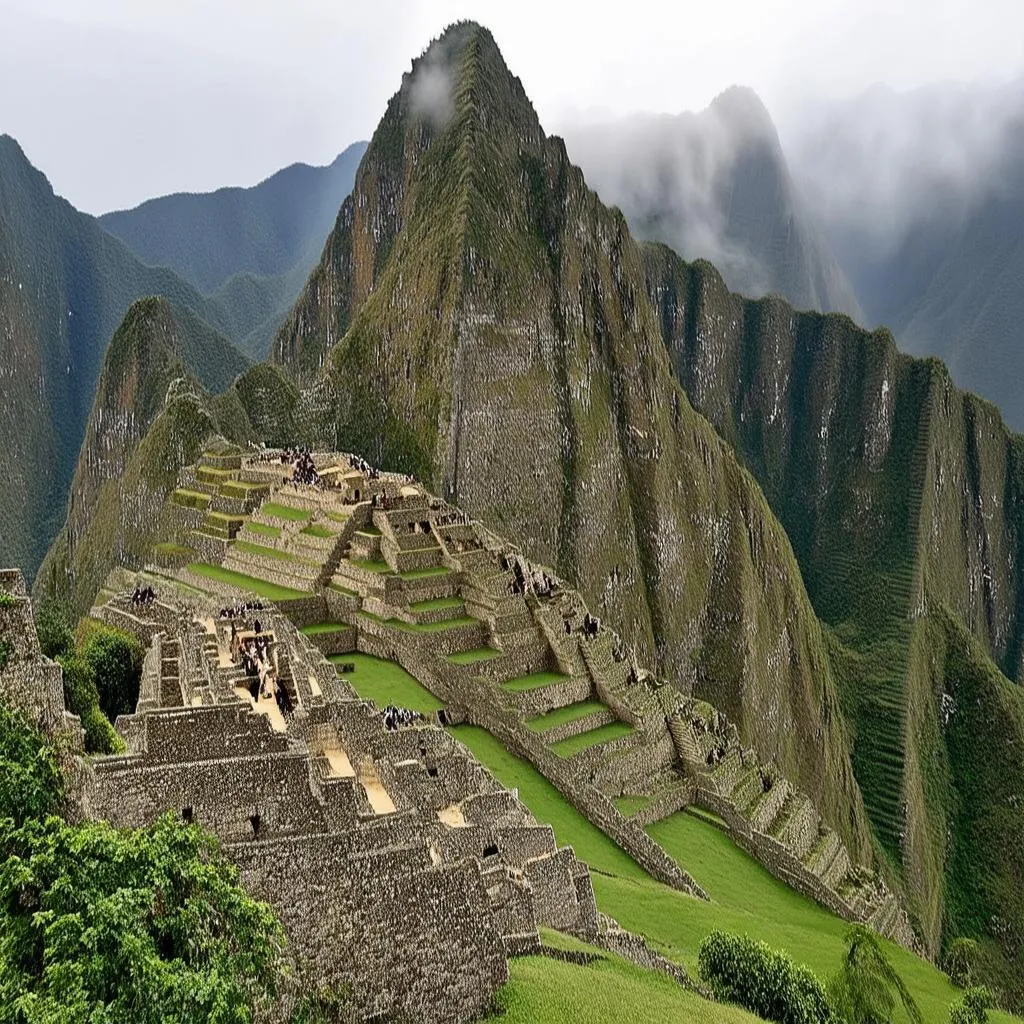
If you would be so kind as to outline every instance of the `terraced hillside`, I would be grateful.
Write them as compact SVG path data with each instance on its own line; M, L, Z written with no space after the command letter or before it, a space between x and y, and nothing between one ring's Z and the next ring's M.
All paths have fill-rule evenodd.
M951 933L956 884L948 847L949 805L972 787L972 768L935 770L937 750L945 761L948 742L941 707L952 683L936 683L935 635L945 635L951 621L975 636L1008 681L1024 682L1021 656L1024 639L1024 439L1007 431L994 407L956 389L942 363L901 356L887 332L866 333L844 318L797 313L778 299L750 302L730 293L709 264L684 264L663 247L647 249L648 291L660 308L665 339L678 377L698 407L742 456L791 537L815 610L830 627L830 643L854 737L854 767L876 835L905 876L914 912L932 948ZM993 938L1000 928L996 912L984 930Z

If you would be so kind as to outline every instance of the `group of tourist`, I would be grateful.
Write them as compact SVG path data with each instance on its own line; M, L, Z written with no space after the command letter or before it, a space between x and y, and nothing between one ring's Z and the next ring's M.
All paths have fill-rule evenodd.
M255 601L246 601L248 602L237 601L234 605L220 609L219 618L224 619L244 619L248 611L259 611L263 610L263 606L261 602Z
M401 727L406 726L416 721L423 720L423 714L408 709L388 704L381 713L385 728L389 731L394 731Z
M133 593L131 599L132 605L137 608L151 604L156 600L156 594L154 590L150 585L143 588L136 588Z
M285 449L281 455L281 464L290 463L292 470L291 478L285 478L285 483L291 482L294 486L303 485L317 487L322 487L321 479L316 467L311 453L308 448L300 447L292 449Z
M375 480L379 478L379 471L360 456L353 454L350 458L351 465L365 476L367 480Z

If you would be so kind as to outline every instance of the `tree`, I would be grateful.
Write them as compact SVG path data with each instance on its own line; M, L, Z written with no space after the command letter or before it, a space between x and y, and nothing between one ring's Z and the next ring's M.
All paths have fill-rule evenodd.
M900 976L891 965L877 936L865 926L855 924L848 932L846 938L846 950L840 970L830 981L829 994L837 1016L851 1024L890 1024L897 1002L901 1003L907 1015L914 1024L922 1024L922 1017L919 1007Z
M55 660L60 657L72 655L74 648L74 638L70 623L70 618L66 607L54 600L50 600L37 607L35 618L36 631L42 652L45 656Z
M943 959L943 967L952 982L959 987L966 988L972 984L973 978L973 972L978 950L978 944L976 940L964 937L960 937L951 942Z
M122 742L101 709L93 669L84 659L76 655L63 656L57 660L62 667L65 707L80 718L85 735L85 748L88 753L108 754L117 752L124 747Z
M119 715L134 712L138 699L143 657L144 653L140 641L132 634L86 618L79 628L78 654L81 659L92 671L101 709L111 722Z
M19 714L0 702L0 819L17 828L30 819L43 817L55 813L63 803L64 785L55 753L40 733L29 726Z
M987 1009L993 1005L991 993L986 987L981 986L967 989L963 996L953 1004L950 1010L950 1024L984 1024L988 1019Z
M250 1024L257 1011L271 1008L286 973L283 932L270 907L251 898L240 886L237 870L223 856L214 837L168 814L146 829L119 830L99 821L71 826L57 818L27 820L19 829L9 819L0 825L0 1024L50 1021L117 1024Z

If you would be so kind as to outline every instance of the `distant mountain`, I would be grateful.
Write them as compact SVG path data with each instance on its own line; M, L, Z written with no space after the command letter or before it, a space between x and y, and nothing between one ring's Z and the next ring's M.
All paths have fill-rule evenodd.
M868 320L891 327L904 350L944 358L958 383L997 404L1011 427L1024 428L1024 298L1024 108L1024 79L1002 88L937 86L900 94L879 86L853 101L823 108L798 137L795 160L835 251L853 283Z
M703 113L657 116L637 115L607 123L565 127L566 148L605 202L620 206L638 237L666 243L686 259L707 258L717 266L731 288L753 297L777 293L799 308L860 314L854 293L791 176L774 124L760 99L750 89L734 87L719 95Z
M204 298L170 270L146 267L90 217L55 195L46 178L31 165L15 139L0 135L0 378L3 396L0 413L0 563L17 565L31 577L64 519L67 496L107 344L132 301L146 295L164 295L177 309L190 310L228 337L245 332L247 326L218 303ZM247 359L226 342L216 350L216 357L196 364L197 375L210 388L223 388L247 365Z
M229 306L239 301L257 305L260 323L242 342L244 349L256 357L266 356L270 338L297 295L318 258L342 202L349 193L367 143L358 141L344 150L330 165L321 168L295 163L250 188L224 188L205 194L179 193L150 200L133 209L109 213L99 218L105 229L124 242L144 264L169 267L203 294L214 294Z
M36 575L35 590L70 606L78 616L86 613L111 564L136 565L148 551L150 534L158 529L163 497L175 485L178 469L196 457L206 437L216 429L213 410L217 402L208 398L201 379L217 392L226 390L242 366L237 351L187 309L175 308L166 299L146 298L132 304L107 349L71 489L66 522ZM238 416L225 421L235 428Z

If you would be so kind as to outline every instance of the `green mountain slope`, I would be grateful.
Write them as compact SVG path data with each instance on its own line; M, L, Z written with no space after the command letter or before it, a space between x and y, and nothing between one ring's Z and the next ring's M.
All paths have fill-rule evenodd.
M923 933L934 949L955 926L946 830L940 827L949 790L962 802L976 799L974 771L966 761L949 758L949 775L939 786L933 776L935 752L945 747L939 726L942 686L936 686L936 623L972 633L1005 677L1023 682L1024 592L1024 439L1007 431L993 406L955 388L943 364L900 354L888 332L866 333L844 317L796 313L780 300L749 301L729 292L714 268L704 263L688 265L662 246L646 249L649 293L660 307L663 331L676 372L695 404L735 448L760 482L793 543L815 609L830 628L832 649L854 738L854 766L876 834L902 872ZM1024 833L1024 813L1010 806L995 816L1000 830L990 837L995 845L1008 828ZM1015 747L1000 746L997 756L1009 756Z
M733 87L720 94L704 112L667 116L636 115L613 122L565 126L567 150L605 202L621 207L637 237L663 242L688 259L706 258L715 264L732 288L746 295L780 294L798 307L859 315L859 307L851 287L792 178L774 124L759 97L751 89Z
M358 164L367 146L360 141L346 148L330 165L321 168L295 163L250 188L224 188L208 194L179 193L150 200L133 209L108 213L98 219L105 229L125 243L144 264L170 268L199 291L212 297L232 322L247 325L241 336L233 336L243 350L255 358L265 358L273 336L295 300L317 259L343 200L350 193Z
M546 138L518 80L507 71L490 34L474 25L460 25L431 46L388 105L320 262L275 345L274 356L310 386L295 400L260 404L291 411L277 422L279 440L299 435L322 447L357 450L382 464L409 470L509 535L522 538L531 557L555 563L673 681L715 701L815 796L855 850L866 852L867 835L824 641L784 535L756 485L674 382L652 303L645 296L642 259L621 215L604 207L570 163L561 140ZM448 93L427 105L420 84L446 82Z
M70 492L67 520L46 556L35 581L35 593L68 604L77 615L85 614L112 565L139 566L158 532L163 499L174 484L179 468L193 460L205 439L217 430L215 399L210 399L199 381L206 380L214 390L225 391L241 367L238 352L187 309L174 309L166 299L150 298L134 302L114 336L107 351ZM234 432L245 435L245 421ZM229 418L226 427L237 424Z
M146 295L163 294L180 308L190 308L228 337L245 332L218 305L207 300L169 271L145 267L92 219L55 195L45 177L33 168L15 141L0 135L0 338L0 376L5 400L0 408L0 477L6 482L0 493L0 559L33 575L65 515L65 502L107 344L132 301ZM246 364L243 356L232 352L225 363L201 368L204 383L218 389Z

